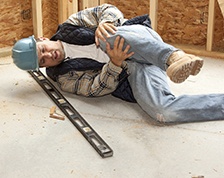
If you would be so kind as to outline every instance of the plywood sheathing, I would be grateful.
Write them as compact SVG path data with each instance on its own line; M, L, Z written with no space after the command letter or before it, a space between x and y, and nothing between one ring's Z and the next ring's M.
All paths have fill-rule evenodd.
M149 14L149 0L108 0L108 3L115 5L117 8L123 12L125 18L129 19L139 15Z
M184 44L190 44L202 46L206 45L208 16L208 0L174 0L170 1L166 0L158 0L158 22L157 24L158 28L157 32L161 35L165 42L170 42ZM32 14L32 6L31 0L8 0L1 3L0 23L1 29L0 34L0 48L9 47L13 46L15 42L22 38L28 37L33 35ZM58 0L42 0L43 22L43 35L49 38L56 32L58 24ZM106 2L117 6L123 13L126 19L149 13L149 0L107 0ZM219 50L220 48L224 50L224 22L220 8L216 1L216 7L214 41L213 47Z
M42 0L42 7L43 25L43 32L44 36L48 38L52 37L55 33L57 29L58 25L58 0Z
M32 16L32 10L31 1L29 0L16 0L18 1L12 0L6 0L8 1L3 1L1 2L0 11L0 28L1 26L0 35L0 48L9 47L13 46L17 40L24 38L28 36L32 35L33 31Z
M208 0L193 1L179 0L169 1L161 0L159 4L158 13L158 32L166 42L180 43L198 45L205 45L206 43L207 24L208 16Z
M157 27L157 31L161 36L165 42L170 43L174 43L201 46L205 46L207 37L208 14L209 0L174 0L170 1L166 0L159 0L158 3ZM130 0L111 0L108 2L118 7L123 13L126 18L131 18L135 16L149 13L149 5L150 0L140 0L136 1ZM224 50L224 22L220 9L216 1L215 29L214 30L214 40L213 44L216 50Z
M30 36L33 35L32 9L32 5L31 0L18 0L16 1L12 0L2 1L0 8L0 24L1 28L0 35L0 48L9 47L13 46L19 39L25 38ZM56 32L58 24L58 13L57 0L42 0L43 22L43 35L49 38Z

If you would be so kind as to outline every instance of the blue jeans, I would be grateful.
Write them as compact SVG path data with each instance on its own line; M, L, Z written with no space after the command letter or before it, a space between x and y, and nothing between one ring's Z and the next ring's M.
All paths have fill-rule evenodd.
M193 95L183 95L176 97L171 93L167 78L166 71L167 67L166 61L173 52L179 50L172 46L163 42L159 35L151 29L138 25L134 25L132 26L128 26L118 27L118 31L108 39L108 41L112 48L116 36L122 36L125 40L124 49L127 44L131 45L130 51L134 51L136 53L127 61L130 72L128 79L135 98L137 102L145 112L146 112L154 119L160 122L187 122L200 121L219 120L224 119L224 94ZM106 43L100 41L101 47L106 51Z

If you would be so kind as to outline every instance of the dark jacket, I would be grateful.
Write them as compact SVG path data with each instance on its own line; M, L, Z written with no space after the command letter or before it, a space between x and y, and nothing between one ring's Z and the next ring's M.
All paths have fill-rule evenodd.
M56 34L50 39L55 41L58 40L71 44L80 45L89 45L95 43L95 31L92 30L85 27L80 26L76 26L68 23L59 24ZM91 59L83 58L74 58L76 59L71 59L56 66L52 67L46 69L47 74L52 80L56 81L57 77L60 75L66 74L70 71L74 70L78 71L93 70L101 70L104 64L106 63L101 63L97 61ZM127 79L128 75L127 73L124 69L119 76L119 84L115 91L111 94L114 96L130 102L136 102L136 101L133 95L132 90ZM151 28L151 21L148 15L148 14L145 15L136 17L129 20L122 25L126 25L141 24Z

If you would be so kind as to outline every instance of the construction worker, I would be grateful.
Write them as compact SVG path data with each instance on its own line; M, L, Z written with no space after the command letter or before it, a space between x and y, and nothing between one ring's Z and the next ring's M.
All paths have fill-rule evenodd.
M139 16L129 20L124 19L123 15L116 7L109 4L104 4L93 8L86 9L70 16L66 22L59 25L57 33L50 40L46 38L42 37L35 40L34 36L18 41L13 48L13 59L15 64L20 68L24 70L39 70L39 67L46 67L46 71L48 76L58 83L61 89L68 92L89 97L95 97L110 94L114 96L130 102L137 102L141 107L145 111L154 119L160 122L181 122L204 121L224 119L223 104L224 98L224 94L200 95L184 95L176 97L171 93L167 79L167 75L174 83L179 83L183 82L191 75L197 75L203 64L203 59L186 53L168 44L164 43L160 36L151 28L151 23L148 15Z

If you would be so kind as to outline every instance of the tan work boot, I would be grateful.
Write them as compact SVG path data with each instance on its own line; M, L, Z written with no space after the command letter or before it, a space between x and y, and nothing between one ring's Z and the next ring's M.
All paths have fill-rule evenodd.
M170 79L175 83L181 83L185 81L189 76L190 75L197 75L200 71L200 70L203 65L203 59L200 58L193 55L190 55L185 53L181 51L176 52L172 53L167 62L167 63L169 66L166 72Z

